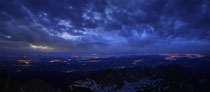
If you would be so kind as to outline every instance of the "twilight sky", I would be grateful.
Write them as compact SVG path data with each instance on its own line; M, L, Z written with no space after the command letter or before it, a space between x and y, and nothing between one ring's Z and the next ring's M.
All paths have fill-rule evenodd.
M94 52L127 53L148 53L171 52L193 52L210 53L210 0L0 0L0 50L9 51L13 50L24 51L65 52Z

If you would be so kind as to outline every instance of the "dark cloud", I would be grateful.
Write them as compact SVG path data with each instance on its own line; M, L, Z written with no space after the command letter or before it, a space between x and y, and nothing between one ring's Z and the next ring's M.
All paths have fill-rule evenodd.
M15 49L21 49L25 50L37 48L40 49L48 49L54 51L93 51L102 52L106 51L115 52L189 52L202 52L208 50L208 46L210 45L210 11L210 2L207 0L160 0L162 1L154 0L82 0L1 0L0 3L0 44L0 48Z

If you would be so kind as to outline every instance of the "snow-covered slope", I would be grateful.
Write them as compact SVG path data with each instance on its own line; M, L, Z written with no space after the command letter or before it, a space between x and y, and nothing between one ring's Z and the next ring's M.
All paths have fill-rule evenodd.
M72 89L70 90L73 90L73 87L71 86L78 87L83 87L88 88L94 92L132 92L141 91L145 91L149 89L160 90L161 88L160 81L161 83L162 79L152 80L154 79L147 78L145 79L140 80L137 82L128 82L124 81L123 85L121 86L117 84L104 86L102 83L98 83L94 80L89 79L82 81L77 81L70 85L68 86ZM167 87L164 89L167 90Z

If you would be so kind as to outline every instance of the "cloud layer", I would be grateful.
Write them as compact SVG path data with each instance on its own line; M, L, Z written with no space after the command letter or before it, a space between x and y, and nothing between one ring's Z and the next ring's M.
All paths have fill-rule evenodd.
M48 48L53 48L52 51L67 51L71 52L78 51L113 52L210 52L210 11L210 2L207 0L0 0L0 49L10 49L33 50L32 46L37 46L41 48L35 48L38 49L45 50L40 47Z

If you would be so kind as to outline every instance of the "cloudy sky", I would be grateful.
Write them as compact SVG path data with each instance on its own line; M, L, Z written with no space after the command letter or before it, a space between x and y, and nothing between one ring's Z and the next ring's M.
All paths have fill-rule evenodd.
M9 50L28 51L44 51L77 52L108 52L113 53L117 52L128 53L132 52L141 53L175 52L181 52L179 53L188 52L202 52L206 53L210 52L210 0L0 0L0 50L9 51Z

